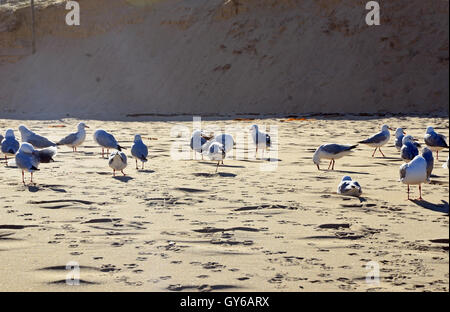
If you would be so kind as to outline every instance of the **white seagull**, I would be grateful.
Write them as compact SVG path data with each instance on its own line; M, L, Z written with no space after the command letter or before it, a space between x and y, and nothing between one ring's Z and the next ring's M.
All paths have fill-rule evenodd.
M138 169L138 165L137 160L139 159L142 163L142 169L144 169L144 163L147 162L148 150L147 146L142 142L142 137L138 134L136 134L134 139L134 143L131 149L131 153L134 158L135 158L136 162L136 169Z
M378 148L380 152L385 158L385 156L381 150L381 146L383 146L388 142L390 138L390 134L389 130L393 130L391 128L386 125L383 125L380 132L376 134L365 140L359 142L357 143L365 144L371 147L375 147L375 149L372 155L373 158L374 156L376 151Z
M395 132L395 146L399 152L401 149L403 144L402 143L403 138L406 133L405 132L402 128L397 128Z
M102 129L97 129L99 130L96 130L93 137L94 137L94 141L102 147L102 157L104 157L104 149L106 148L108 154L110 148L113 149L120 151L125 148L119 145L113 135L109 133Z
M45 148L53 146L56 146L56 143L53 142L42 136L38 135L27 128L23 125L19 125L19 130L21 134L22 140L22 142L26 142L31 144L35 148Z
M77 150L77 146L81 145L85 140L86 136L86 133L85 128L89 128L85 123L81 122L80 122L77 127L78 132L72 133L62 139L58 142L55 144L60 145L67 145L71 147L75 153Z
M194 151L194 156L196 160L196 153L200 153L203 160L203 152L207 151L207 149L210 144L207 144L210 138L205 136L201 130L195 130L192 134L190 142L190 146L193 151Z
M1 141L1 152L5 155L5 159L7 162L7 156L14 156L17 152L19 150L20 144L16 139L14 133L12 129L7 129L5 136L5 138Z
M52 147L42 150L35 150L30 143L25 142L21 144L18 152L15 156L15 160L17 167L22 170L22 181L25 185L24 176L24 171L30 172L31 176L30 182L33 183L32 176L33 178L33 172L39 170L38 167L40 163L48 163L54 160L52 158L56 153L56 148Z
M339 185L338 184L337 193L339 194L358 197L362 194L362 190L360 184L356 181L352 181L351 177L349 176L344 176L341 181Z
M424 138L425 143L431 151L435 151L436 153L436 159L439 160L439 151L445 148L449 147L446 141L446 137L444 135L436 133L433 128L434 127L428 126Z
M404 161L411 161L414 157L418 155L419 153L418 147L420 147L420 144L416 143L411 135L407 135L403 137L402 142L402 147L400 151L401 157Z
M325 144L318 147L313 155L313 161L316 166L320 171L320 163L321 159L330 159L330 163L328 169L332 166L332 170L334 170L335 159L339 159L351 153L353 149L357 147L357 145L351 145L329 144Z
M264 151L271 146L271 137L267 134L259 131L259 129L257 125L252 125L250 129L252 136L253 141L256 147L256 153L258 152L258 148L260 148L264 150Z
M422 154L417 156L411 161L408 163L401 165L399 170L400 176L400 181L407 185L408 201L410 198L410 185L419 185L419 193L420 195L418 199L422 201L421 188L421 183L429 183L434 161L433 156L431 150L425 147L422 151Z
M226 157L226 153L224 145L218 142L214 142L209 146L208 150L207 155L210 160L213 160L218 161L215 172L217 172L220 162Z
M121 171L124 176L126 175L123 171L123 169L125 169L127 165L127 157L123 152L119 151L114 151L109 157L108 164L113 170L113 176L115 176L115 171Z

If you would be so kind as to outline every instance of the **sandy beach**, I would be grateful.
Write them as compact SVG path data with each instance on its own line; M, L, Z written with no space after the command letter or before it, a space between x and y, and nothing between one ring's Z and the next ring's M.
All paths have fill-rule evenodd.
M426 126L431 125L439 132L449 134L449 117L316 117L297 120L282 118L247 120L204 120L202 126L235 126L247 128L254 124L277 128L278 155L275 170L263 171L260 166L269 162L248 157L249 145L243 147L244 159L227 159L215 175L215 163L207 160L174 160L171 153L173 143L184 139L172 127L179 126L192 130L192 121L111 121L83 120L89 127L86 141L75 154L70 147L59 147L54 163L42 164L34 176L35 184L22 185L20 169L0 165L0 291L332 291L449 291L449 227L448 218L449 170L441 167L448 155L448 150L440 153L440 161L436 161L431 183L423 185L423 201L407 200L406 186L399 182L399 167L402 163L392 139L383 149L386 157L371 157L372 149L361 144L351 155L337 161L335 171L327 171L325 161L320 172L312 162L312 154L319 144L330 142L353 144L376 132L384 122L394 128L401 127L422 141ZM96 128L102 128L114 134L129 155L134 135L139 132L149 147L149 159L144 170L135 170L134 158L129 158L125 176L115 177L91 136ZM18 138L17 126L24 124L34 131L56 141L74 130L79 120L22 120L0 119L1 134L8 128L14 128ZM343 175L349 175L362 185L362 198L340 196L335 191ZM80 265L80 285L68 285L66 265L72 261ZM379 264L380 284L366 283L367 265L371 260ZM412 198L418 198L418 187L412 187Z

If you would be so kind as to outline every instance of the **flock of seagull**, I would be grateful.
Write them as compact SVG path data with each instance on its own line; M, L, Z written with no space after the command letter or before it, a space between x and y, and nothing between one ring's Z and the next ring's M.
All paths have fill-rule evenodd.
M439 160L439 151L449 147L445 136L434 131L433 127L428 126L424 137L425 146L419 154L419 147L422 147L413 136L407 135L402 128L397 128L395 132L395 146L400 153L400 157L405 163L401 165L399 169L400 181L407 185L408 201L410 198L410 185L418 185L419 189L419 200L423 200L421 187L422 183L429 183L434 164L433 152L436 152L436 159ZM321 159L329 159L330 161L328 168L334 170L335 160L343 157L351 153L358 145L325 144L318 147L313 156L313 161L320 171L320 163ZM384 153L381 151L381 147L388 143L390 139L390 127L383 125L380 132L358 143L367 145L375 148L371 156L374 157L377 150L385 157ZM350 176L344 176L338 186L337 193L352 196L359 196L363 193L361 187L357 181L353 181ZM444 168L449 168L449 158L447 158Z
M57 152L57 146L64 145L71 147L74 152L85 141L87 124L80 122L77 127L77 131L68 135L55 143L35 133L21 124L18 129L21 134L22 143L16 140L13 129L7 129L4 137L0 134L1 151L4 155L6 163L8 164L8 157L15 157L15 165L22 170L22 181L25 185L24 171L31 173L30 182L33 183L33 172L37 171L40 163L47 163L52 161ZM426 146L419 152L421 146L413 136L407 135L402 128L397 128L395 132L395 145L405 163L400 166L399 173L401 182L407 185L408 200L410 192L410 185L419 185L420 200L422 199L421 184L430 182L431 173L434 167L434 160L432 152L436 152L436 158L439 159L439 151L448 147L445 136L436 132L430 125L426 130L424 141ZM233 136L229 134L207 135L201 130L196 130L192 133L190 144L196 159L196 153L200 153L203 160L204 155L211 160L217 161L216 172L228 153L234 148L235 144ZM108 156L108 164L113 170L113 177L118 170L124 175L123 171L127 166L127 155L121 150L126 149L117 142L113 135L102 129L94 131L93 139L102 149L102 159L110 149L116 150ZM320 163L322 159L330 160L328 169L334 170L335 161L351 153L358 145L325 144L318 147L313 156L313 161L320 171ZM380 132L359 143L375 148L371 156L374 157L377 150L385 157L381 149L390 139L390 127L383 125ZM148 147L144 144L140 135L136 133L131 150L131 154L136 162L136 169L138 169L138 160L142 162L142 170L148 156ZM338 186L337 193L345 195L358 196L362 194L361 186L349 176L344 176ZM253 125L250 129L256 150L263 150L263 152L271 146L271 138L269 134L260 131L257 125ZM443 167L449 168L449 157Z

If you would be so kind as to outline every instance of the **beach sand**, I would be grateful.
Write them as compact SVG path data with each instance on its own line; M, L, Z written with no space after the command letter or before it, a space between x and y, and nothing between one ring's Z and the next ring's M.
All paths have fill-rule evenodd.
M449 291L449 226L448 219L449 171L441 167L449 151L440 152L440 162L436 161L431 184L423 185L423 201L406 200L406 186L399 182L398 168L402 163L392 140L382 149L387 157L371 157L372 149L360 144L352 155L336 161L335 171L318 170L312 161L312 153L322 142L355 143L378 131L382 124L405 127L408 133L422 139L427 125L433 125L438 132L448 133L449 117L340 117L323 119L318 116L300 120L275 119L203 121L203 125L236 126L246 129L254 123L278 129L278 161L274 171L262 171L260 167L268 161L247 157L247 144L243 160L227 159L216 175L214 162L198 160L175 160L171 158L171 145L179 139L173 126L182 126L192 131L192 122L172 121L136 122L84 120L89 127L86 142L74 154L69 147L60 147L54 163L42 165L34 175L35 185L22 185L20 169L0 166L0 291L338 291ZM129 156L134 134L140 133L149 148L149 159L144 170L136 170L134 160L130 156L124 177L119 175L115 178L92 138L95 128L102 128L114 134ZM75 129L78 119L41 121L19 120L0 120L1 134L9 127L16 129L21 124L56 141ZM343 175L349 175L363 186L362 199L337 195L336 188ZM66 285L66 265L72 261L79 263L81 283L77 286ZM367 265L371 260L379 264L380 284L366 283ZM418 187L412 187L412 198L418 198Z

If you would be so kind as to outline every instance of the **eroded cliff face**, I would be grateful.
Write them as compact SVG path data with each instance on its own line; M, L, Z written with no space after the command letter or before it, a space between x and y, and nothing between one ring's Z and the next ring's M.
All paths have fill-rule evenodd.
M0 117L31 118L55 118L67 116L98 118L126 118L126 114L198 114L205 115L318 113L435 112L448 113L448 19L448 0L418 1L381 1L381 25L369 27L365 23L365 1L351 0L250 0L229 1L217 0L79 0L81 8L81 26L72 27L65 24L65 1L38 1L36 13L37 52L32 56L30 45L31 31L29 6L0 6Z

